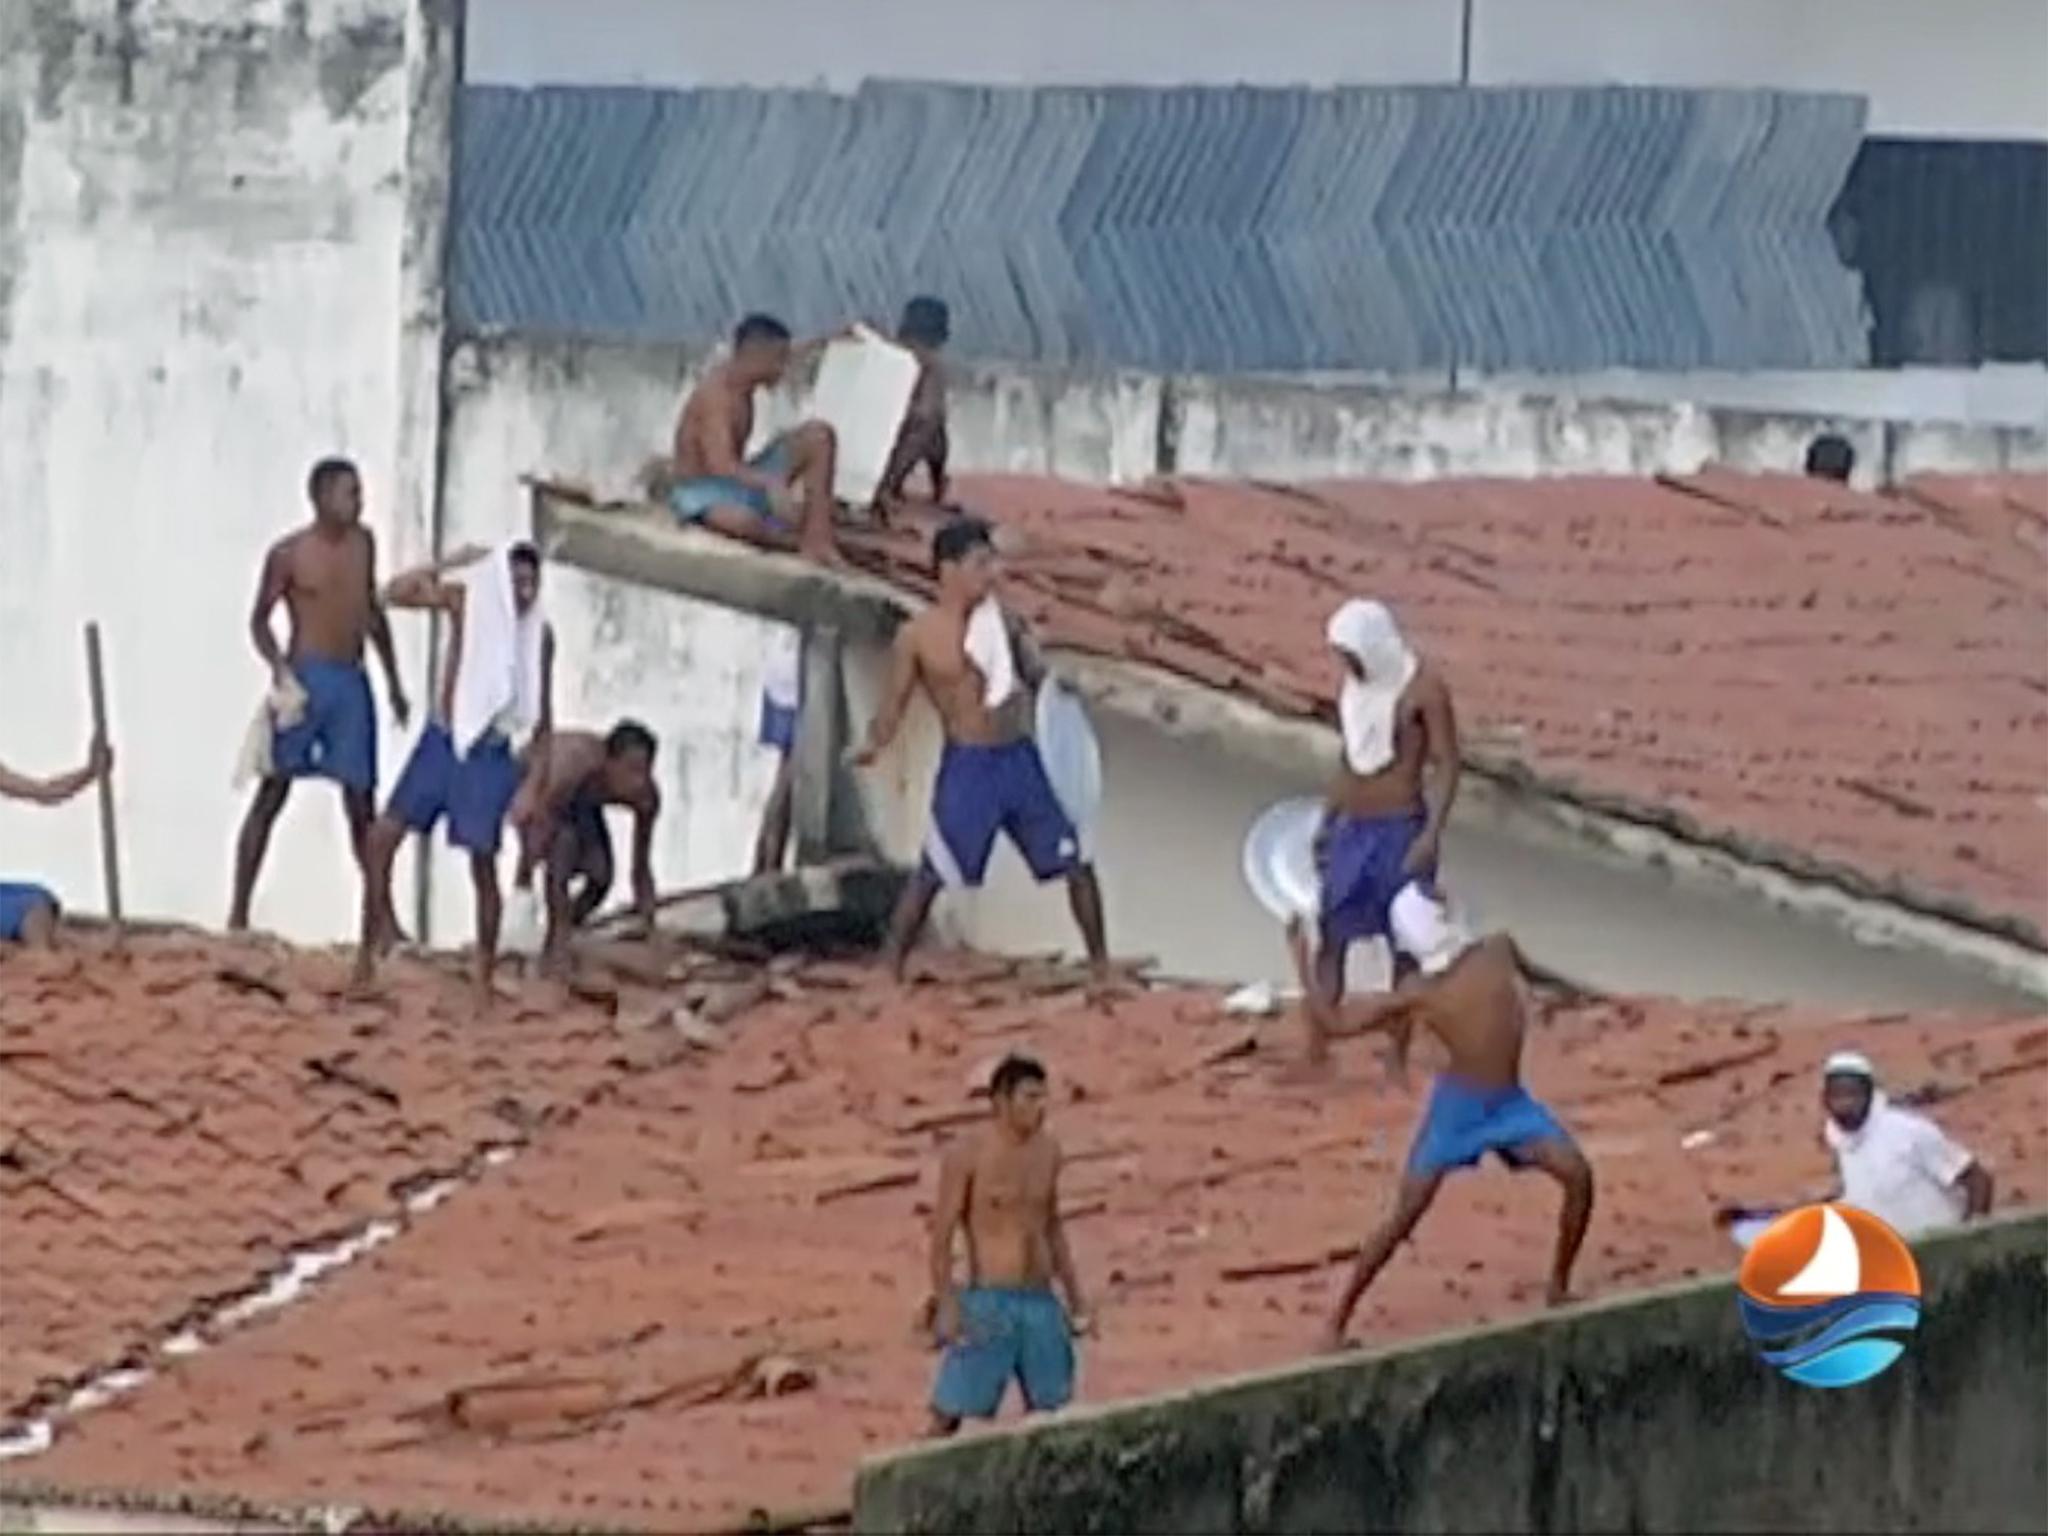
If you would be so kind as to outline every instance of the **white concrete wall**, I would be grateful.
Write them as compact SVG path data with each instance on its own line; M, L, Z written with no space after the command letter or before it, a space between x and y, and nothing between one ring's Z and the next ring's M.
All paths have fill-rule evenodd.
M297 7L204 0L129 8L110 0L6 1L0 65L0 649L0 757L34 772L75 766L88 736L80 622L97 616L106 633L126 894L131 911L221 922L242 799L229 788L231 763L265 680L246 635L246 618L265 546L308 515L302 483L312 460L335 451L356 457L366 477L370 523L387 546L422 543L422 530L393 525L406 96L399 0L308 0ZM297 793L280 824L256 920L302 937L339 936L358 897L334 791L324 786ZM101 902L91 798L58 812L0 805L0 868L48 880L81 909Z
M1459 81L1465 0L933 0L579 0L472 0L468 76L479 83L808 86L852 87L865 77L948 79L994 84L1385 84ZM1469 78L1474 85L1523 83L1770 87L1865 94L1875 134L2048 138L2048 93L2042 90L2042 60L2048 57L2048 4L2040 0L1471 0Z

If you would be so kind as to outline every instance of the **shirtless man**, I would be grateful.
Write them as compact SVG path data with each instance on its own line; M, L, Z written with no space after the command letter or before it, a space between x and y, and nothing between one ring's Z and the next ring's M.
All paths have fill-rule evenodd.
M1420 968L1392 996L1376 1001L1357 1025L1389 1031L1389 1077L1404 1087L1410 1038L1418 1018L1438 1038L1448 1055L1448 1066L1437 1077L1388 1215L1365 1239L1324 1334L1325 1347L1341 1348L1346 1325L1360 1297L1424 1215L1448 1171L1474 1166L1489 1151L1513 1169L1536 1168L1561 1184L1563 1199L1547 1297L1552 1306L1569 1299L1570 1274L1589 1222L1594 1196L1593 1172L1568 1131L1522 1085L1519 1070L1528 1017L1518 954L1511 937L1499 933L1474 941L1437 895L1411 883L1391 902L1390 923L1394 944Z
M1338 706L1344 744L1337 773L1327 792L1325 816L1316 838L1315 858L1319 882L1318 930L1312 950L1300 920L1289 925L1289 940L1305 997L1309 1062L1319 1065L1327 1059L1327 1030L1344 993L1346 956L1352 942L1388 936L1389 904L1411 879L1428 886L1437 876L1442 834L1457 792L1460 773L1459 744L1450 692L1439 674L1409 649L1384 606L1353 599L1333 614L1325 633L1345 672Z
M943 300L921 295L907 302L896 332L896 340L914 355L921 366L917 382L877 491L874 508L878 521L886 524L902 506L908 477L921 465L926 467L934 503L945 502L949 448L946 414L946 389L941 354L950 336L950 314Z
M0 881L0 944L17 943L38 949L54 943L60 910L59 898L47 887L33 883ZM69 801L97 782L111 770L112 754L104 742L95 741L82 768L46 779L33 778L0 764L0 798L12 799L51 807Z
M307 486L315 514L311 525L278 541L265 556L249 627L255 650L269 671L275 695L302 695L303 716L273 734L271 773L260 783L240 831L228 927L246 930L256 883L274 825L296 778L322 776L339 783L354 852L361 867L377 778L377 720L362 655L367 638L377 649L393 713L402 727L411 717L384 611L376 595L374 539L360 521L363 498L359 473L346 459L325 459L313 466ZM281 599L290 613L291 637L288 650L279 651L270 617Z
M360 993L371 986L376 959L396 937L389 882L395 857L408 832L428 833L445 818L450 843L469 855L476 906L475 989L479 1010L489 1009L502 914L496 862L502 831L524 775L512 744L518 733L532 730L531 756L544 758L552 717L553 634L539 615L540 556L533 544L516 543L494 552L470 547L394 578L384 593L389 606L449 615L450 641L435 712L420 734L387 804L367 835L361 927L353 986ZM541 626L533 652L537 677L524 677L525 665L515 660L509 699L476 722L465 718L463 675L469 665L471 604L492 599L509 606L516 651L527 624ZM495 598L482 584L499 581ZM455 580L447 572L470 566Z
M530 753L526 774L509 819L520 831L523 850L517 883L525 889L537 864L546 866L547 927L542 970L558 974L566 959L570 934L585 923L603 902L613 882L616 864L604 813L608 806L628 807L634 814L631 879L635 909L643 924L652 925L657 894L651 867L651 842L662 800L652 774L657 742L651 732L637 721L622 720L603 736L587 731L560 731Z
M794 348L788 328L775 317L755 313L739 322L729 359L713 368L689 395L677 424L673 446L672 479L664 499L681 522L699 524L763 548L795 550L826 564L838 559L833 526L837 441L830 424L809 420L773 440L750 460L744 456L754 428L754 392L777 385L792 366L829 343L828 337Z
M1071 906L1099 986L1108 984L1109 972L1101 897L1094 870L1081 856L1077 832L1052 790L1030 730L1032 695L1046 671L1022 625L1004 617L1017 680L1007 697L990 702L988 675L966 654L970 621L996 584L991 529L977 518L959 517L942 526L933 539L933 556L940 590L932 606L903 626L894 642L891 674L883 704L853 762L865 768L893 741L915 691L921 684L939 714L946 741L933 792L933 825L921 862L907 884L892 921L884 953L892 974L901 981L908 955L942 886L979 887L999 831L1007 833L1040 883L1065 876Z
M1047 1085L1044 1068L1031 1058L1011 1054L995 1068L990 1084L992 1122L947 1149L930 1234L931 1299L926 1303L935 1342L946 1351L932 1393L929 1433L940 1438L954 1433L963 1417L993 1418L1011 1379L1017 1378L1028 1412L1056 1411L1073 1396L1074 1356L1070 1336L1086 1335L1092 1327L1059 1212L1060 1148L1044 1130ZM968 1286L956 1291L953 1276L953 1237L963 1225L968 1239ZM1066 1294L1065 1311L1051 1288L1055 1279Z

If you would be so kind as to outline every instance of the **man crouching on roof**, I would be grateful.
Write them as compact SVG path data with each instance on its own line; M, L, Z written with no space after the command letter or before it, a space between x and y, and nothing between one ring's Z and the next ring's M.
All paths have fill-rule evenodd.
M1344 992L1346 952L1356 940L1390 937L1389 915L1394 896L1413 880L1431 891L1436 878L1443 832L1457 791L1460 769L1457 727L1449 689L1438 673L1407 645L1387 607L1356 598L1341 606L1328 622L1326 636L1344 671L1337 705L1343 748L1314 847L1319 887L1316 936L1312 947L1300 918L1289 924L1289 940L1306 1002L1309 1061L1318 1066L1327 1060L1329 1031ZM1407 962L1397 953L1397 971Z
M865 768L893 740L915 690L922 685L940 717L946 741L933 792L932 825L921 862L904 889L885 945L886 960L897 979L941 887L979 887L999 831L1008 835L1040 883L1063 876L1099 989L1109 983L1101 894L1092 865L1083 857L1077 831L1053 791L1029 727L1034 692L1046 672L1023 625L1002 610L994 594L996 571L991 529L980 519L962 516L943 525L933 538L933 558L939 589L934 605L904 625L896 637L884 701L852 762Z

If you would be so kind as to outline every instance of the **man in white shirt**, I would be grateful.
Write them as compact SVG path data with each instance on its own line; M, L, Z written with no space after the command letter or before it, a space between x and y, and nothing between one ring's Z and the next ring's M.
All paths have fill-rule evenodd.
M1861 1052L1843 1051L1830 1056L1823 1069L1824 1136L1836 1159L1843 1202L1880 1218L1908 1239L1987 1214L1993 1199L1993 1179L1972 1154L1947 1137L1929 1118L1892 1104L1876 1084L1873 1065Z

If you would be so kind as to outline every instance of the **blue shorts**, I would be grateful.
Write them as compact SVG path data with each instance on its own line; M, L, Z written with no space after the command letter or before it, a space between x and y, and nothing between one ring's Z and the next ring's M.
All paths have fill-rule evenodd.
M273 732L272 775L283 778L324 777L352 790L373 791L377 778L377 723L374 702L366 672L361 665L308 657L289 664L292 672L307 693L305 714L297 725Z
M392 793L386 813L412 832L428 832L445 814L450 844L475 854L493 855L499 848L504 822L523 777L523 770L505 738L494 732L485 734L466 757L457 757L449 730L439 723L429 723L419 738Z
M1067 1315L1060 1301L1048 1290L976 1287L960 1293L962 1338L946 1348L930 1399L934 1411L950 1419L994 1417L1009 1382L1016 1378L1029 1411L1051 1411L1067 1405L1074 1391L1075 1361Z
M1360 818L1330 813L1318 841L1317 871L1320 883L1321 942L1325 946L1349 944L1359 939L1388 936L1390 908L1395 897L1411 879L1433 880L1434 868L1411 875L1403 870L1404 861L1427 822L1421 810L1409 810L1382 817Z
M764 689L761 701L759 732L759 743L785 755L792 752L799 705L780 702Z
M795 531L773 513L768 496L761 488L728 476L710 475L684 479L673 486L668 493L668 506L681 523L700 523L715 507L730 506L752 513L770 528L783 534ZM779 437L748 461L748 468L786 480L789 470L789 448L786 440Z
M1036 878L1042 882L1068 873L1080 863L1076 830L1052 790L1035 743L1027 738L1000 745L968 745L948 741L944 748L933 794L933 824L924 849L924 868L944 886L972 888L981 885L998 831L1007 833Z
M1532 1144L1545 1141L1572 1144L1570 1135L1550 1111L1518 1084L1502 1089L1480 1089L1448 1073L1436 1077L1424 1116L1411 1145L1406 1166L1408 1176L1423 1177L1474 1166L1489 1151L1517 1170L1528 1163L1524 1152Z
M36 884L0 882L0 942L18 942L23 938L25 925L32 913L40 907L47 906L54 912L60 908L56 896L47 888Z

